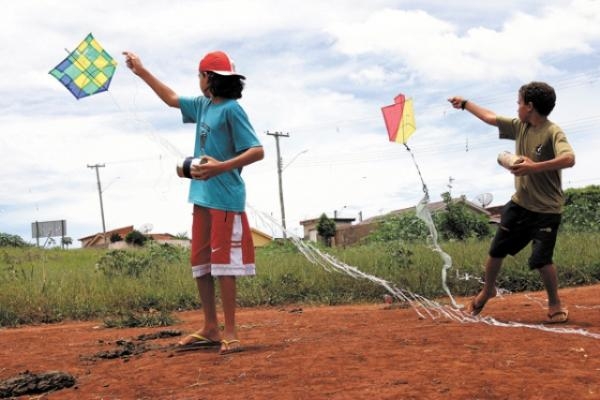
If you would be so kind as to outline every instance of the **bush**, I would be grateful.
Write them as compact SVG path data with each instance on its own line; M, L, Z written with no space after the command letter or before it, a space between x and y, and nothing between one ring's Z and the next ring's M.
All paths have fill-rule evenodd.
M491 229L487 217L476 213L467 208L463 201L452 201L448 192L442 195L447 209L435 212L432 217L441 238L445 240L465 240L469 238L485 238L491 235ZM415 211L407 211L400 214L393 215L383 220L375 231L369 236L368 241L373 242L383 242L399 240L409 242L426 239L430 234L426 223L418 218Z
M138 277L145 273L155 270L160 267L165 265L184 261L188 256L187 250L179 247L167 244L158 244L152 243L146 251L132 249L126 250L110 250L99 259L95 267L109 277L123 276Z
M133 231L127 234L125 238L126 243L138 246L143 246L148 239L145 235L140 232L136 230L133 230Z
M6 233L0 233L0 247L26 247L30 246L29 244L24 241L21 237L17 235L13 235Z
M444 239L449 240L455 239L460 240L464 240L471 237L484 238L490 235L491 231L488 218L486 216L477 214L469 210L462 201L456 202L451 199L449 191L441 195L446 205L446 210L435 214L434 220L439 229L441 234Z
M111 250L100 258L97 264L97 269L101 271L106 275L110 277L123 276L127 276L138 277L152 265L152 260L148 253L144 253L126 250Z
M570 232L600 232L600 209L597 204L600 204L600 186L592 185L587 187L579 189L567 189L565 192L565 206L562 223L562 228Z
M331 246L331 238L335 236L336 232L336 225L334 220L328 218L324 212L320 217L317 225L317 229L319 236L321 236L327 246Z

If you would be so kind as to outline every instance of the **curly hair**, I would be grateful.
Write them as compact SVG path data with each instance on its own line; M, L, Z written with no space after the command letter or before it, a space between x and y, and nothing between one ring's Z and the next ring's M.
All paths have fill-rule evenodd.
M208 87L212 95L216 97L220 97L230 99L238 99L242 97L242 92L244 88L244 80L241 76L233 75L229 76L221 75L208 71Z
M547 116L551 113L555 106L556 100L556 95L554 89L546 83L542 82L531 82L524 85L519 89L519 93L523 99L525 104L531 102L536 111L543 116Z

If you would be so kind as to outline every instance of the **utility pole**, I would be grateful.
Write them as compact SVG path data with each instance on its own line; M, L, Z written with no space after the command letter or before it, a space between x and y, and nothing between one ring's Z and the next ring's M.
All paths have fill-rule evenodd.
M104 243L105 247L107 247L107 243L105 223L104 213L103 208L103 204L101 184L99 173L99 168L104 167L105 167L105 164L97 164L93 165L87 165L88 168L94 168L96 173L98 190L100 202L100 208L101 212L102 224Z
M282 159L280 155L279 137L289 137L289 133L273 132L266 131L267 135L274 136L276 141L277 161L278 182L279 186L279 193L281 213L281 218L283 230L283 238L286 239L286 226L285 213L283 192L282 181Z

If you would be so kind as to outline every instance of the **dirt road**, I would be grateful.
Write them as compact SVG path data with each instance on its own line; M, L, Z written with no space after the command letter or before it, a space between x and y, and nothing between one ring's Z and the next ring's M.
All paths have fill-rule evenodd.
M440 319L420 319L412 309L388 308L383 304L329 307L288 306L284 309L240 309L238 314L239 332L245 351L221 357L216 348L176 353L172 346L179 338L176 332L165 333L163 338L141 340L140 335L164 332L165 328L109 329L100 327L100 322L78 322L0 330L0 382L27 370L33 373L59 371L72 374L76 381L74 386L39 396L29 395L19 398L28 399L303 399L600 399L600 339L569 333L545 332L537 329L496 327L478 323L463 323ZM490 301L481 315L501 320L537 325L544 320L545 294L538 292L505 296ZM570 322L557 328L582 329L600 336L600 285L561 290L561 294L570 311ZM189 333L201 325L200 311L177 314L182 323L169 329Z

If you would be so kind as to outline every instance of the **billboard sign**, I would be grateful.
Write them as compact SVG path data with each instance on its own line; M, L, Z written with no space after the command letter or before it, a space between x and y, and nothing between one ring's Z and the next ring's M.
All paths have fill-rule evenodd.
M39 239L39 238L56 237L63 237L67 235L66 224L66 220L59 220L55 221L43 221L45 222L36 221L31 223L32 234L32 238Z

